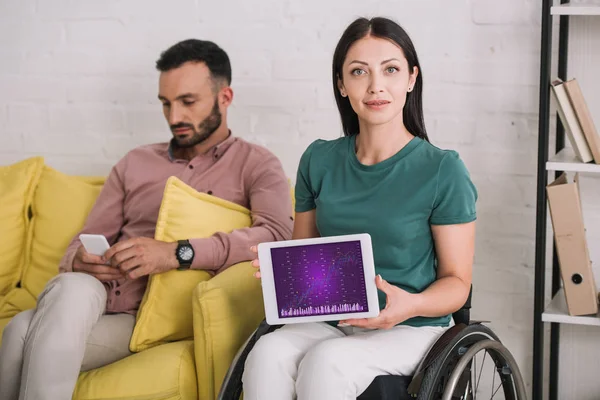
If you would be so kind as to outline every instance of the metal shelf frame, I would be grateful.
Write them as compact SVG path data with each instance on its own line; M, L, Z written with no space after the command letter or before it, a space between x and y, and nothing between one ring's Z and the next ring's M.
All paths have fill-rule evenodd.
M550 102L551 94L550 90L552 58L552 33L553 25L552 0L543 0L542 7L539 100L539 122L537 180L536 225L534 316L532 395L532 400L542 400L544 396L544 325L543 316L545 309L546 262L547 230L547 200L546 187L548 183L548 168L550 141ZM560 336L560 323L550 321L550 350L548 399L557 400L558 396ZM569 19L571 14L555 13L559 19L558 58L558 77L563 80L567 79L569 33ZM551 293L553 299L561 289L561 283L559 267L556 251L552 241L553 255L551 275ZM559 153L565 146L565 138L564 129L559 118L557 115L555 153ZM560 5L566 5L570 3L566 0L560 0ZM562 171L554 170L555 179Z

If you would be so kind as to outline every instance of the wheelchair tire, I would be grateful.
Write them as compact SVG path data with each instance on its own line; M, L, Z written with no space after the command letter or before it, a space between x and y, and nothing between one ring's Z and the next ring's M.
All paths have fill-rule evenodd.
M417 398L420 400L441 400L452 374L461 359L468 349L480 341L493 341L502 344L497 336L487 327L479 324L474 324L466 327L458 334L453 339L426 370ZM518 393L512 373L503 377L502 382L502 386L506 400L522 400ZM517 366L514 370L518 375L517 380L522 383L522 379ZM451 393L455 388L448 388ZM493 359L497 363L502 360ZM465 367L463 364L462 368L464 371ZM514 362L511 355L510 359Z

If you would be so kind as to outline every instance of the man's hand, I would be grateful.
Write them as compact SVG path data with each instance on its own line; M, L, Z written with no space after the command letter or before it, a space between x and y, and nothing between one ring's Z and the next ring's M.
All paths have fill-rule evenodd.
M106 262L104 258L99 256L90 254L86 252L84 247L81 245L77 250L73 262L73 271L86 273L95 277L102 282L120 279L124 277L120 270L116 269L110 265L106 265Z
M386 294L386 306L377 317L371 318L348 319L340 322L340 326L344 326L351 325L364 328L373 329L389 329L402 322L417 315L416 311L417 307L416 301L418 295L412 294L403 290L396 286L390 284L378 275L376 278L376 287Z
M146 275L164 272L175 269L179 266L175 253L177 246L177 242L168 243L144 237L139 237L119 242L114 245L105 253L104 258L110 261L111 265L119 270L123 275L132 280Z

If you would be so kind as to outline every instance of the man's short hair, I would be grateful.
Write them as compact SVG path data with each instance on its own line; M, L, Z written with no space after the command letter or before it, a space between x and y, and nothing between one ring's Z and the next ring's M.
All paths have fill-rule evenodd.
M189 39L177 43L161 53L160 57L155 64L158 71L165 72L177 68L187 62L201 62L206 64L212 76L213 80L224 80L229 86L231 83L231 67L229 58L226 52L213 42L195 39Z

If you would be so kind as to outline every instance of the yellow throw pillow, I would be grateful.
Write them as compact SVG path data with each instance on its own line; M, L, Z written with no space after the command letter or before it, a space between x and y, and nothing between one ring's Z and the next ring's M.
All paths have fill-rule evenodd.
M33 157L9 166L0 167L0 254L2 258L0 262L0 296L6 294L10 290L15 287L21 275L23 260L22 256L25 248L28 214L34 192L45 160L41 157Z
M49 167L45 166L38 184L33 201L31 226L28 233L24 270L22 280L22 287L26 289L37 298L48 281L58 273L58 265L69 243L82 227L102 188L105 178L101 177L82 177L66 175Z
M130 343L130 351L137 352L161 344L193 337L192 294L198 283L210 279L211 275L205 271L197 270L175 271L151 275L138 313L135 327ZM182 239L211 237L216 232L228 232L250 226L252 222L249 210L239 205L195 190L175 177L170 177L166 184L156 227L155 239L170 242Z

